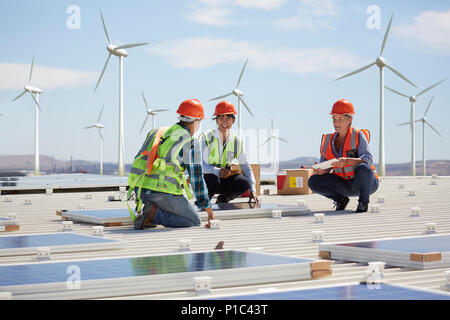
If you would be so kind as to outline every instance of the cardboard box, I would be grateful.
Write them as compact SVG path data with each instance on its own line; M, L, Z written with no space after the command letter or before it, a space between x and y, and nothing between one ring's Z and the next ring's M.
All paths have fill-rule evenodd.
M259 164L250 164L251 167L256 181L256 186L255 184L256 192L257 196L260 196L260 168ZM240 165L232 165L231 168L231 170L236 172L236 174L242 174L242 169L241 171ZM248 197L249 195L249 191L248 191L241 195L243 197Z
M298 195L311 194L312 192L308 186L308 181L313 172L313 169L290 169L279 171L277 175L277 195Z

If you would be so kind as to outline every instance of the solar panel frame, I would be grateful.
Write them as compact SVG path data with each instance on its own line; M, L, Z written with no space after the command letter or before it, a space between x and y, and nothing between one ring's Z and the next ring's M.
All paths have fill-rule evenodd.
M306 295L311 292L310 297L300 296L306 300L348 300L346 299L330 299L324 298L324 295L320 295L320 291L324 292L330 289L345 288L350 288L358 286L367 286L367 284L355 282L350 282L337 285L336 284L332 284L324 286L310 286L297 289L293 288L280 290L276 290L268 292L260 292L262 291L242 293L231 295L224 294L208 296L206 299L217 300L226 300L230 299L235 300L256 300L277 299L276 295L282 300L290 299L288 298L290 297L283 294L294 293L292 294L300 293ZM424 300L423 294L426 295L425 299L434 298L429 296L432 295L436 298L441 298L444 300L450 300L450 293L431 289L414 287L413 286L397 284L392 284L388 282L380 283L381 291L383 286L388 288L403 289L406 293L410 292L411 294L407 296L403 295L398 299L392 299L395 300ZM389 300L391 297L389 293L385 294L380 291L376 291L378 287L372 287L373 292L377 292L380 299L372 299L375 300ZM359 297L349 296L347 297L353 300L357 300ZM196 299L205 299L205 297L199 297ZM373 300L371 299L364 299L363 296L361 300ZM304 300L302 299L292 299L295 300Z
M282 211L282 216L292 216L307 215L311 213L311 210L306 207L308 206L286 205L270 204L261 204L271 206L268 208L238 209L216 210L214 206L213 207L215 219L223 220L234 219L265 218L272 217L272 210L277 209ZM119 209L106 209L103 211L118 212L123 212L122 216L102 217L97 217L88 213L93 213L102 210L59 210L62 217L72 221L96 224L104 225L121 223L123 225L130 225L134 223L131 220L129 212L127 208L121 208ZM207 213L202 210L199 214L202 220L207 221L208 217ZM231 203L228 205L235 205L241 203ZM273 205L277 205L279 207L272 207Z
M379 249L357 247L351 246L344 246L342 242L337 243L323 243L319 245L319 252L330 252L330 259L335 260L340 260L356 262L362 262L366 263L374 261L384 261L388 266L402 267L416 269L430 269L450 266L450 252L440 252L442 258L438 261L413 261L411 255L414 254L425 254L428 252L421 252L420 250L412 251L406 251ZM419 239L429 239L433 237L446 237L450 236L445 234L437 234L435 235L431 235L412 237L386 238L382 239L375 239L345 243L346 244L355 244L367 242L391 241L407 239L413 241Z
M13 293L13 299L78 299L101 298L132 295L182 291L192 291L194 287L194 277L203 276L212 277L212 288L229 287L240 285L246 285L285 281L304 280L311 278L311 264L315 260L298 258L299 262L261 266L244 267L227 269L185 272L127 277L96 280L82 280L80 289L69 290L65 282L0 286L0 291L7 291ZM266 253L260 253L243 250L231 250L215 250L185 253L172 253L156 255L162 257L172 255L184 255L196 253L217 253L231 251L269 256L276 258L284 257L288 259L298 259L292 257ZM118 258L109 258L74 260L59 262L52 261L48 262L42 262L39 264L75 264L84 261L114 260L128 258L151 257L150 255L143 255ZM15 266L30 265L26 263L8 265Z
M96 243L82 244L78 243L61 245L61 244L24 247L20 247L1 249L0 247L0 257L11 256L34 255L38 247L50 247L52 253L62 253L86 251L96 251L105 250L122 249L128 245L127 241L109 239L97 236L83 235L70 232L62 232L60 233L52 233L32 234L10 235L0 236L0 242L2 238L24 237L48 235L56 235L63 237L66 235L74 235L81 236L87 239L87 238L98 241Z

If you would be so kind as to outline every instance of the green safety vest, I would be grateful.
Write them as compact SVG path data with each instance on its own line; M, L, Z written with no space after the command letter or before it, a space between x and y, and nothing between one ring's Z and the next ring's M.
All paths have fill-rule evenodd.
M211 130L202 134L204 138L208 149L208 163L217 167L226 167L227 165L231 165L232 161L236 159L241 154L242 150L242 141L237 136L233 135L230 138L223 151L222 158L220 161L219 156L219 142L215 135L215 130Z
M181 159L180 152L185 145L193 140L189 131L184 128L179 124L175 124L163 132L157 152L157 156L153 163L152 171L147 174L147 168L148 152L150 152L158 130L154 129L150 131L144 143L136 157L132 165L128 179L129 190L128 191L129 197L136 186L140 188L136 198L138 202L137 209L139 213L142 202L140 198L141 188L177 195L182 195L185 189L189 200L192 196L184 175L184 169L180 163ZM129 207L131 218L135 221L135 215Z

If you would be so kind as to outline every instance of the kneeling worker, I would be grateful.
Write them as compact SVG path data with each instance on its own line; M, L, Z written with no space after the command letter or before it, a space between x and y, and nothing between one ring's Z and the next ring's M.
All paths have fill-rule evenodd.
M370 141L370 134L368 130L364 129L362 130L352 127L352 120L355 113L352 103L345 99L341 99L334 104L331 112L335 133L325 134L322 137L320 162L322 162L333 159L339 160L333 163L331 169L314 169L313 175L309 179L308 184L311 190L335 201L336 211L345 209L349 201L349 196L359 196L359 202L355 212L367 212L369 200L369 196L377 190L379 185L378 176L373 165L373 159L368 147L368 141Z
M216 105L214 116L217 126L217 130L213 129L204 133L199 137L202 143L203 157L204 177L208 188L210 200L215 194L219 194L216 203L227 203L248 190L250 191L249 203L252 201L259 202L256 192L256 181L254 177L252 169L247 160L242 140L231 131L232 125L234 124L236 112L233 104L227 101L221 101ZM240 164L243 174L237 174L231 170L231 164L236 161Z
M196 99L190 99L182 102L177 110L179 122L168 128L154 129L148 133L146 140L134 160L128 180L129 186L129 195L134 189L136 196L138 217L130 210L131 217L134 221L134 228L139 230L151 225L162 225L168 227L183 227L198 226L202 223L197 210L183 195L184 189L189 199L193 198L183 172L187 169L196 199L195 205L201 209L205 209L208 214L208 223L205 227L209 227L209 220L214 219L214 217L208 192L203 177L200 143L192 137L199 128L201 120L204 119L204 110L202 104ZM143 201L144 205L141 215L141 206Z

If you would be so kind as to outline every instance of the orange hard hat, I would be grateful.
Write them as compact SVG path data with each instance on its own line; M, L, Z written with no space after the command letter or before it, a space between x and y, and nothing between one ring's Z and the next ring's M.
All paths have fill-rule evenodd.
M215 110L214 116L229 114L232 114L236 115L237 113L235 109L233 104L230 102L223 100L216 105Z
M330 113L330 115L334 114L349 115L354 115L355 113L354 109L353 104L346 99L341 99L334 103L334 104Z
M187 99L181 103L177 111L175 112L182 116L186 116L188 117L200 119L204 119L204 109L202 105L198 99Z

